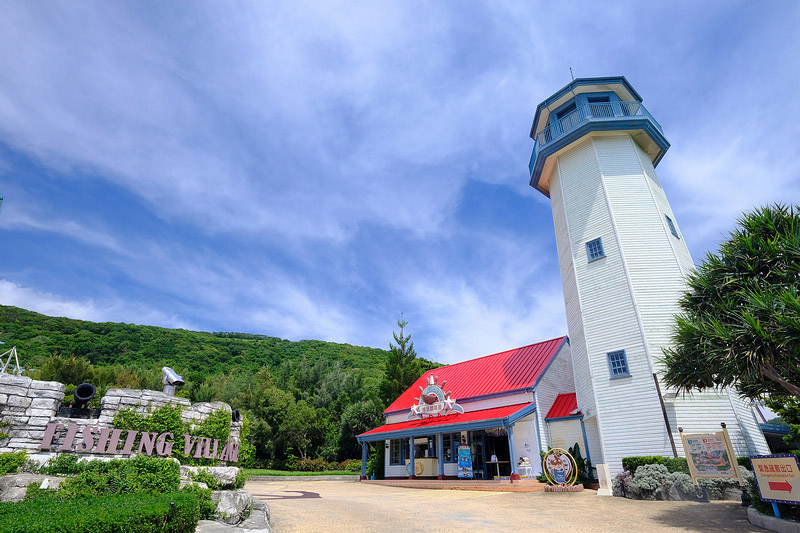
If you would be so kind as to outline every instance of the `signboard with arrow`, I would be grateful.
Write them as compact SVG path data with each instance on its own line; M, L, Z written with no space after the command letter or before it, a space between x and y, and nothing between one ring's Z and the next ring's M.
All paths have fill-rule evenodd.
M779 454L775 455L763 455L750 457L762 501L777 503L800 504L800 461L794 454Z

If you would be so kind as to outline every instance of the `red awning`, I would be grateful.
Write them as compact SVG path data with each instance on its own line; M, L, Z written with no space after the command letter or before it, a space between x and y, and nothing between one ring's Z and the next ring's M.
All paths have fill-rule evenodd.
M581 414L577 409L576 393L568 393L566 394L559 394L556 398L552 406L545 417L546 419L562 418Z
M359 435L359 440L378 440L373 438L363 438L381 435L390 438L396 433L401 432L405 433L411 430L419 430L420 436L430 433L436 433L447 428L458 432L460 426L467 424L471 425L483 421L487 423L486 428L495 425L501 425L504 419L533 405L533 403L523 403L463 413L452 413L446 416L432 417L389 424L384 425Z

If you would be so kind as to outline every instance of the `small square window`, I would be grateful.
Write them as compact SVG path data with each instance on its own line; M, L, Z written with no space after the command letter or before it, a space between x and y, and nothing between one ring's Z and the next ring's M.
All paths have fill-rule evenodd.
M615 351L607 353L610 375L611 379L630 377L630 371L627 362L626 355L624 350Z
M675 226L672 220L669 216L665 214L665 218L667 222L669 228L671 232L676 238L680 239Z
M601 258L606 257L605 256L601 240L601 238L597 238L586 243L586 246L588 261L591 262Z

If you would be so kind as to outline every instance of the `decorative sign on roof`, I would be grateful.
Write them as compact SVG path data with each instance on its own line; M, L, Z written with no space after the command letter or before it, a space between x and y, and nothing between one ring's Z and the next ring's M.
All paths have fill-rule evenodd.
M431 374L427 380L427 386L424 388L420 386L421 393L418 399L418 403L412 407L407 419L421 418L428 417L435 415L439 416L448 414L451 412L464 413L463 408L455 402L457 401L449 396L452 393L445 393L443 388L446 384L446 380L439 385L436 378Z

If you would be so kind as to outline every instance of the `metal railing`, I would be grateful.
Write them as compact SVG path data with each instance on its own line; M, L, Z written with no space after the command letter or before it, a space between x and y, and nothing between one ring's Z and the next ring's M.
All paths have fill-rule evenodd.
M627 102L612 102L590 103L579 105L575 110L551 123L538 133L536 140L540 146L544 146L557 139L586 121L594 119L624 118L634 116L648 116L661 131L660 126L640 102L634 101Z
M616 102L593 102L578 105L575 110L550 122L547 126L536 135L536 142L528 168L532 171L536 156L540 150L585 122L592 120L615 120L638 116L648 117L658 129L663 131L660 125L639 101L618 101Z

